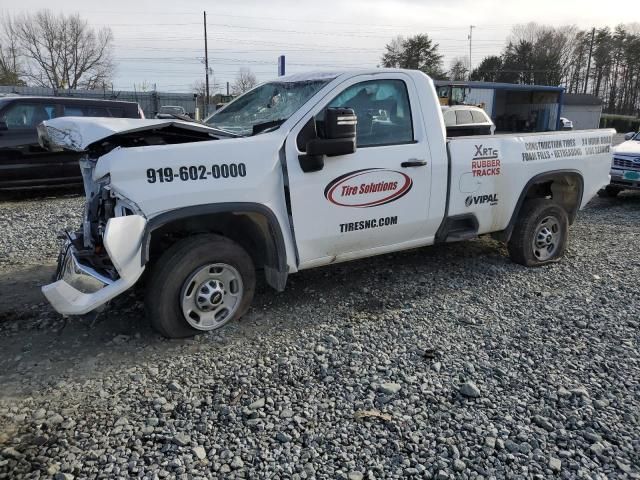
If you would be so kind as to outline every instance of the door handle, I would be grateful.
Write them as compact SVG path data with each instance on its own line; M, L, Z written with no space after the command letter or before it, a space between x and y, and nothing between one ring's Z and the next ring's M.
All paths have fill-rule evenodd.
M410 160L401 163L401 167L405 168L410 167L416 167L425 166L427 165L427 161L414 159L408 159Z

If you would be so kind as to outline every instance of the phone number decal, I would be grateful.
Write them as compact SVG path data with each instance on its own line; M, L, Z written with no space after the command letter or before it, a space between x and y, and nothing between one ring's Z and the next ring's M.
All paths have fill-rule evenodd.
M203 165L181 166L177 170L171 167L164 167L156 169L147 169L147 183L154 183L158 182L163 183L173 182L174 180L185 181L192 181L212 179L246 177L246 166L243 162L238 164L232 163L230 164L213 164L210 168Z

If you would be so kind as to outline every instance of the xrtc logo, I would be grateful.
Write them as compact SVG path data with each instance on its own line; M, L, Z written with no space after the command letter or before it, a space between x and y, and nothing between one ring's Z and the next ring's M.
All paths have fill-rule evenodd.
M498 159L499 154L498 150L492 147L486 147L482 145L475 145L476 150L472 160L472 172L474 177L495 176L500 175L501 171L501 164L499 158Z
M494 194L481 195L475 196L468 196L465 200L465 206L470 207L473 205L478 205L489 204L490 206L494 206L498 204L498 195L494 193Z

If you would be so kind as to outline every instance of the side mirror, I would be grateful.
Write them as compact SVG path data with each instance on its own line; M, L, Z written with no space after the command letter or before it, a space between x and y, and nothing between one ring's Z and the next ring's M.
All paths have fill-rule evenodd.
M624 135L624 140L627 141L632 139L636 133L637 132L629 132ZM0 128L1 130L1 126Z
M340 156L355 153L356 145L357 117L353 109L347 108L327 108L325 113L324 124L324 138L313 138L308 140L306 144L306 154L299 156L300 165L304 172L312 172L321 170L324 166L324 156Z
M8 130L8 126L6 121L4 120L0 120L0 131L6 131Z

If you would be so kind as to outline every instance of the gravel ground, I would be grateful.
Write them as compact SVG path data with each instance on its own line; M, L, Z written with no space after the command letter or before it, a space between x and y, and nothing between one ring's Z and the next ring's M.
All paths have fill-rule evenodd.
M328 479L417 478L640 478L640 290L640 194L626 193L613 200L595 199L573 225L567 257L560 263L532 270L510 263L502 246L488 239L428 248L304 272L293 276L282 295L260 287L253 308L244 319L218 332L183 341L167 341L152 333L144 320L140 300L132 293L95 319L61 320L40 297L35 286L46 279L57 250L54 231L74 222L82 200L73 198L0 204L2 263L0 273L0 478L324 478Z
M26 200L10 200L2 202L0 198L0 260L0 268L9 265L50 263L55 261L61 242L56 238L56 234L65 229L73 231L77 230L81 221L84 204L84 197L76 194L63 194L49 197L45 196Z

